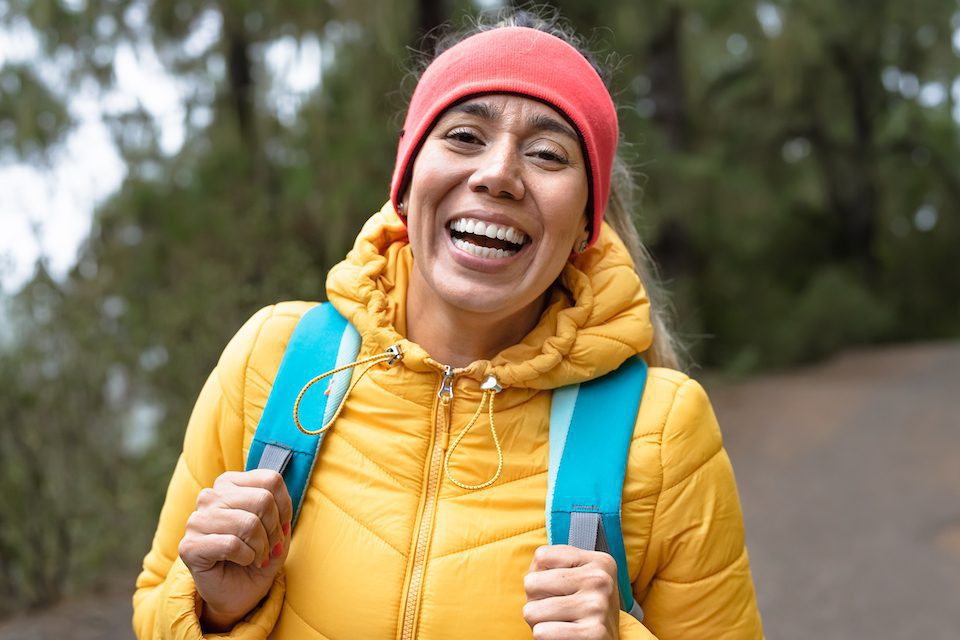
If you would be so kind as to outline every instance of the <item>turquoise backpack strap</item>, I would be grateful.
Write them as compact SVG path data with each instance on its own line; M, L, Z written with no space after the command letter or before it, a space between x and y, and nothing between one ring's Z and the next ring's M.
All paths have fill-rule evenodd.
M647 376L647 365L640 357L628 359L617 371L585 383L554 390L551 409L548 490L546 512L548 540L550 544L570 544L579 548L608 552L616 561L622 609L642 621L644 614L632 594L621 527L621 499L628 455L640 402Z
M298 429L293 417L293 408L301 389L316 376L355 360L360 348L360 334L328 303L322 303L311 309L301 317L288 343L247 456L246 469L268 468L283 474L293 505L293 525L297 518L324 434L308 435ZM331 376L329 387L321 383L312 387L301 400L299 416L323 416L323 422L314 419L304 420L311 428L327 423L341 403L351 378L352 368Z

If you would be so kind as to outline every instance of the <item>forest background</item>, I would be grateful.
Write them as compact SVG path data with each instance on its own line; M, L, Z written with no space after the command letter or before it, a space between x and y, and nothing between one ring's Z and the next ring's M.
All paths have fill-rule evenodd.
M141 104L114 107L103 115L126 170L120 188L97 206L89 235L67 275L55 275L41 259L26 284L0 293L0 615L43 606L95 586L114 569L135 566L148 545L193 400L226 341L253 311L277 300L322 298L325 271L343 256L363 221L385 201L416 46L421 36L443 22L459 23L482 8L465 0L294 2L131 0L0 0L0 28L29 28L42 46L35 61L0 60L0 162L46 166L76 124L71 97L92 87L104 95L115 85L118 50L150 48L186 92L183 145L171 154L162 144L162 124ZM638 219L676 307L679 329L697 366L736 375L808 362L850 345L948 338L960 336L960 144L960 3L953 0L770 0L734 3L717 0L567 0L552 3L614 63L613 87L629 157L643 184ZM278 94L265 57L276 42L322 50L319 85L301 94ZM53 87L37 69L57 64L66 81Z

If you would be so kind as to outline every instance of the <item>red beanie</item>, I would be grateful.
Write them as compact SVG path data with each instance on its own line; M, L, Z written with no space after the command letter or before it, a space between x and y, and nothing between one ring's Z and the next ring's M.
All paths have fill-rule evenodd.
M472 96L493 93L519 94L542 101L566 116L581 136L587 160L592 208L590 245L596 241L609 195L612 165L618 139L618 122L614 104L601 78L585 57L571 45L548 33L526 27L503 27L481 32L464 40L445 51L430 64L419 81L409 105L399 143L396 163L391 184L391 200L396 210L409 183L414 160L425 138L437 120L447 108Z

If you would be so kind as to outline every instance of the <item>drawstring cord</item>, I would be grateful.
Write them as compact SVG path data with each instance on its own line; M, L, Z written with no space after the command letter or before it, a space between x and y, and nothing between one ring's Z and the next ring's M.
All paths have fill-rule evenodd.
M313 436L322 434L330 428L339 416L344 405L346 398L367 372L379 363L384 362L389 366L402 359L403 355L397 345L390 347L383 353L368 357L342 366L315 377L305 384L298 394L293 410L293 415L296 426L304 434ZM318 429L312 430L303 426L299 418L299 404L309 388L321 380L345 370L367 364L367 365L355 378L344 395L334 414L329 421Z
M501 447L494 423L494 396L502 390L495 376L489 375L480 386L483 391L480 403L473 417L455 439L446 455L444 463L444 469L447 479L457 486L467 490L478 490L489 486L496 482L501 474L503 466L503 456ZM450 460L456 448L464 437L477 421L486 403L488 407L488 418L490 431L497 450L498 460L498 466L494 476L481 484L471 485L463 483L454 478L450 470Z

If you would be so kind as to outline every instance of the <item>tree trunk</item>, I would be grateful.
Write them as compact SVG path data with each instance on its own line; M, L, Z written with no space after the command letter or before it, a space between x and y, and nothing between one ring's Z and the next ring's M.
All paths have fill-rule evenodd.
M664 132L670 148L676 151L685 151L690 149L691 143L690 125L687 109L682 62L682 36L683 10L675 4L668 9L666 20L652 36L648 49L648 70L651 82L651 95L654 105L654 121Z

